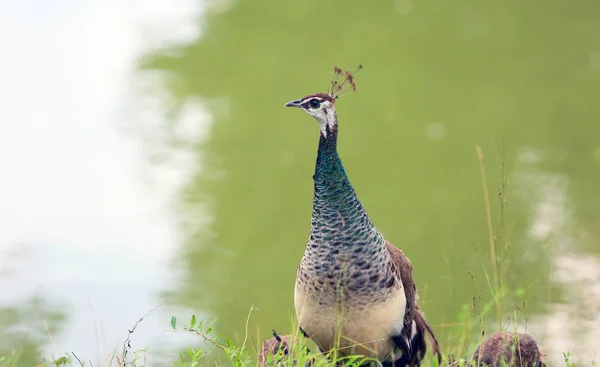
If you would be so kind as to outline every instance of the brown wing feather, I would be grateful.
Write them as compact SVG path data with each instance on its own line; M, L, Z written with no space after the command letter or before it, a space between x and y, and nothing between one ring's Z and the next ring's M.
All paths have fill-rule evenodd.
M399 274L404 287L406 302L406 307L404 321L404 330L410 333L412 326L412 321L414 320L417 328L417 332L426 336L432 349L432 353L437 356L438 364L441 364L442 356L437 340L433 331L420 310L417 303L418 299L418 295L416 285L413 280L412 275L413 267L410 261L404 252L386 240L386 246L391 257L392 262ZM417 342L417 350L413 351L418 359L423 359L427 347L424 339L421 336L419 344Z
M386 241L386 245L387 249L390 254L393 265L394 264L396 272L400 272L400 277L403 285L406 299L406 308L404 320L404 327L409 329L410 331L412 322L414 318L414 312L417 299L416 286L412 278L413 267L410 261L403 252L403 251L391 244L390 242Z
M426 320L423 313L419 309L418 305L416 306L415 321L417 325L417 329L422 330L425 334L430 345L432 349L432 354L437 355L438 365L441 365L442 361L442 355L440 347L438 342L432 329Z

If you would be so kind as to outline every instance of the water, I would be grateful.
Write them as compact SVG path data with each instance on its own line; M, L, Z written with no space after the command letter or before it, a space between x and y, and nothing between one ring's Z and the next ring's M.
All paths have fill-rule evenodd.
M191 22L201 9L196 3L181 1L168 7L159 1L85 2L62 0L45 9L35 2L7 3L0 5L0 21L3 30L0 42L6 56L0 62L2 108L1 163L3 180L0 189L0 274L1 300L7 316L14 308L20 312L4 320L0 348L4 355L23 348L24 364L32 365L40 352L47 358L74 351L80 358L98 363L108 358L140 316L168 299L160 293L178 276L169 263L182 242L171 203L191 164L181 155L167 165L148 165L149 151L139 137L138 120L149 129L160 122L161 105L143 97L141 89L151 78L137 78L136 60L144 52L166 44L194 39L200 30ZM141 337L133 347L174 345L175 338L159 339L171 313L163 308L147 318L138 331ZM142 114L154 111L152 120Z
M3 26L17 36L0 39L13 57L2 61L2 99L5 103L0 161L9 184L0 185L0 238L2 301L19 313L7 322L20 337L0 345L1 350L10 350L22 340L32 341L27 356L75 351L83 359L101 360L121 342L134 322L153 307L167 301L141 324L133 338L133 348L148 345L152 357L160 361L173 359L175 348L197 340L163 332L172 313L183 319L194 313L206 321L215 318L217 331L242 341L249 308L256 306L248 327L257 344L273 328L287 333L293 313L292 291L296 268L308 236L318 127L307 115L281 107L286 102L326 88L334 64L350 69L361 63L366 67L357 77L358 93L344 96L337 104L340 121L340 153L350 178L370 216L386 237L404 250L413 263L422 306L444 345L456 340L462 308L481 292L485 303L490 299L483 269L491 270L485 209L475 145L483 149L495 233L506 238L505 284L524 292L513 300L520 330L527 330L545 347L549 359L558 362L566 350L585 366L600 360L597 350L600 296L597 187L600 182L600 106L596 101L600 83L598 4L551 1L543 8L515 1L447 3L437 1L424 4L404 0L375 5L310 2L295 7L278 2L143 3L133 1L82 5L65 1L50 18L24 3L1 10ZM508 181L502 233L497 186L501 180L501 161ZM486 316L486 332L496 331L499 322L492 313ZM507 310L503 325L516 324ZM17 326L30 325L24 335Z

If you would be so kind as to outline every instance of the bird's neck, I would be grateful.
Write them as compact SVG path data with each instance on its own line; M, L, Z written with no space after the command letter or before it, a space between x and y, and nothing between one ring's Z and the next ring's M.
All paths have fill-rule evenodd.
M348 271L358 273L365 271L365 265L380 264L376 266L385 266L389 260L384 238L371 221L361 204L347 176L337 151L337 142L338 134L337 123L321 131L314 177L314 194L310 237L301 263L300 268L308 277L315 277L323 279L336 279L340 272ZM374 265L370 271L380 271ZM340 269L342 263L345 270Z
M321 131L317 155L314 178L315 180L315 189L325 189L335 183L339 183L344 181L348 182L348 179L338 153L337 148L338 131L336 125L331 126L333 127L326 126L325 130Z
M359 201L354 189L351 185L338 154L337 147L338 130L336 124L331 127L327 126L325 131L321 131L314 177L313 224L313 232L318 231L320 226L332 229L346 230L351 227L358 230L357 226L377 232ZM334 239L321 238L327 242Z

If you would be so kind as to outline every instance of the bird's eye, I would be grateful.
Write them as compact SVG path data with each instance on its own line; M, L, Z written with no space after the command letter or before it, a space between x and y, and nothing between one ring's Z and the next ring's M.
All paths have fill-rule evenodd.
M310 108L314 109L319 108L319 107L321 103L318 99L311 99L308 103Z

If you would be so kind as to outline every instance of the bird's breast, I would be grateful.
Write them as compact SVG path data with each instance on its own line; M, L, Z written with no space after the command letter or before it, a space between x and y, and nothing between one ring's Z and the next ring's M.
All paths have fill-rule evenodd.
M333 349L338 349L341 355L361 354L370 357L375 357L382 361L391 359L394 353L394 358L398 358L401 352L397 349L391 338L394 335L398 335L402 327L406 304L404 290L401 286L385 294L386 296L375 301L366 297L360 297L350 294L338 302L323 302L320 297L329 297L331 293L325 288L320 292L310 291L301 283L297 281L295 292L295 306L299 325L318 346L324 353Z

